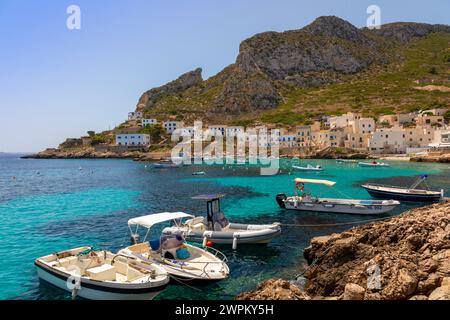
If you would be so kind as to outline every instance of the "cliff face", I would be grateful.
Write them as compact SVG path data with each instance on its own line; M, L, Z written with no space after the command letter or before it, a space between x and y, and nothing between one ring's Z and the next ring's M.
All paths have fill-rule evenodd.
M195 69L195 70L185 73L175 80L168 83L160 87L154 88L145 92L140 98L136 110L141 111L152 108L158 101L165 96L172 95L182 92L198 84L202 83L203 79L201 74L203 69L199 68Z
M310 246L305 251L305 256L311 265L305 273L306 283L304 290L300 290L295 284L271 280L259 286L255 292L241 294L237 299L273 299L279 296L296 299L315 298L321 299L378 300L420 299L450 299L450 202L413 210L383 222L372 223L355 228L343 233L313 238ZM277 293L282 289L283 295Z
M317 87L340 81L343 76L357 74L373 65L386 65L397 58L394 48L417 37L423 37L433 32L450 32L450 26L409 23L399 23L382 26L381 30L359 29L346 21L334 16L318 18L309 25L301 29L283 32L265 32L244 40L240 45L240 49L235 63L210 79L203 81L201 75L201 69L189 72L178 79L163 86L145 92L139 100L137 110L162 114L167 110L172 114L193 112L199 115L239 115L276 108L284 101L286 91L295 88Z

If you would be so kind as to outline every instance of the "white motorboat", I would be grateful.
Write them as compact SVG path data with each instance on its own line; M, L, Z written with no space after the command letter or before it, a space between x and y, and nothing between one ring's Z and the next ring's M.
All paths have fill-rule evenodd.
M133 257L147 263L155 263L166 271L168 274L176 279L187 280L221 280L227 278L229 274L229 268L227 265L227 258L220 251L206 246L202 248L188 244L180 233L171 235L164 234L160 237L153 240L147 241L151 229L154 225L170 221L176 226L180 226L180 220L184 218L191 218L194 216L181 212L166 212L129 219L128 224L134 244L119 251L120 254ZM146 229L145 235L142 242L139 241L139 227Z
M80 247L41 257L35 260L35 264L39 278L55 286L72 293L72 297L79 296L86 299L97 300L148 300L153 298L164 289L170 280L167 273L164 269L153 263L143 264L132 258L116 254L103 250L97 250L92 247Z
M199 200L206 200L207 208L206 217L201 216L195 217L191 216L191 218L179 224L164 229L163 233L168 235L181 234L188 240L205 244L209 241L219 244L231 244L234 250L238 244L264 244L270 242L273 238L281 233L280 223L277 222L265 225L230 223L221 210L220 199L225 196L222 194L212 194L210 195L200 195L192 198Z
M336 162L341 163L356 163L359 161L352 159L336 159Z
M206 172L202 171L196 171L198 172L193 172L192 175L197 176L207 175L206 174Z
M174 168L178 168L183 166L183 163L175 163L170 160L164 160L153 164L153 168L159 169Z
M362 167L390 167L390 165L386 163L374 161L370 162L358 162L358 165Z
M305 192L304 187L306 183L319 184L327 186L334 186L335 182L324 180L306 179L296 178L296 189L302 193L289 197L284 194L279 194L276 196L276 200L281 208L291 210L336 213L356 214L363 215L369 215L382 214L390 211L400 204L400 202L393 200L363 200L347 199L321 198L315 197Z
M313 166L309 164L305 167L294 165L292 165L292 168L296 170L303 171L323 171L324 169L319 165Z

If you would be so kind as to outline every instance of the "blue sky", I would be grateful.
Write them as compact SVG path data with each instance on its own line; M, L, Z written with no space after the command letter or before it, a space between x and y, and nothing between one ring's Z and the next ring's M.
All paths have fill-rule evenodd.
M240 42L253 34L266 31L281 31L300 28L321 15L337 15L358 26L364 26L367 18L366 8L373 3L381 7L381 22L408 21L449 24L450 0L409 1L349 0L344 1L322 0L311 1L293 0L112 0L108 1L92 0L0 0L0 152L38 151L48 147L55 147L67 137L78 137L90 130L102 131L124 121L128 111L133 110L141 93L150 88L161 85L196 67L202 67L204 79L213 75L235 60ZM66 7L76 3L81 9L81 30L67 30L66 25Z

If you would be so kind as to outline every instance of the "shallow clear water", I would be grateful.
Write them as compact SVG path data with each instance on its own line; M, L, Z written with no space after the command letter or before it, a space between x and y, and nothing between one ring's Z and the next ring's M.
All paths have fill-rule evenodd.
M260 176L258 167L250 166L187 166L182 168L161 170L146 168L145 164L126 160L21 160L18 155L0 155L0 261L4 262L0 273L0 299L71 299L70 294L39 282L33 263L35 258L49 253L83 245L93 245L115 251L129 243L126 222L131 217L164 211L185 211L189 213L203 214L205 203L189 199L196 194L221 192L227 195L223 202L225 212L230 220L245 223L267 223L278 221L287 224L325 224L368 220L374 217L309 213L301 213L280 210L274 199L277 193L284 192L291 195L294 191L293 178L300 176L333 180L337 182L336 187L308 186L309 190L318 196L368 198L368 194L359 186L364 181L374 181L389 184L410 184L418 174L427 173L431 175L428 182L431 187L444 189L450 195L450 172L448 164L391 162L391 168L361 168L352 164L339 164L332 160L294 160L295 164L321 164L326 170L322 173L290 173L291 160L282 160L282 173L275 176ZM261 281L274 276L290 278L301 272L305 262L302 256L302 251L312 237L348 229L351 225L334 227L304 227L284 226L281 235L266 246L241 246L235 253L227 246L218 248L228 256L231 276L226 280L193 288L183 285L171 285L156 298L214 299L232 298L240 292L252 289ZM401 204L391 215L413 208L412 204ZM206 176L192 176L192 171L206 171Z

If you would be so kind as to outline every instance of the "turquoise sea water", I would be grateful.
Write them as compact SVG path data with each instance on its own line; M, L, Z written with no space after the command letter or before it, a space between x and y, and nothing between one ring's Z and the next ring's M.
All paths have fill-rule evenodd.
M291 195L294 191L293 178L300 176L333 180L337 182L336 187L308 186L311 191L319 196L369 198L368 194L359 186L362 182L371 181L389 184L407 184L412 182L417 174L430 173L429 186L443 189L450 195L450 170L448 164L391 162L391 168L361 168L352 164L339 164L332 160L281 160L282 172L275 176L260 176L258 167L250 166L190 166L167 170L146 169L145 164L126 160L21 160L18 155L0 155L0 260L4 262L0 275L0 299L71 299L70 294L39 282L33 264L35 258L49 253L82 245L93 245L115 251L129 243L126 222L131 217L164 211L183 211L196 214L204 214L204 203L189 198L197 194L221 192L227 194L223 202L225 212L230 220L245 223L267 223L279 221L285 224L324 224L363 221L374 217L290 212L279 209L274 199L277 193L284 192ZM282 235L266 246L241 246L235 253L228 247L218 247L228 256L231 274L228 280L193 288L182 285L171 285L157 298L216 299L232 298L242 291L253 289L259 282L274 276L290 278L299 273L304 266L302 251L312 237L345 230L356 224L334 227L305 227L285 226L282 230ZM296 173L289 170L292 162L304 164L320 164L326 169L323 173ZM401 204L390 216L412 208L413 204ZM205 171L207 176L192 176L192 171Z

